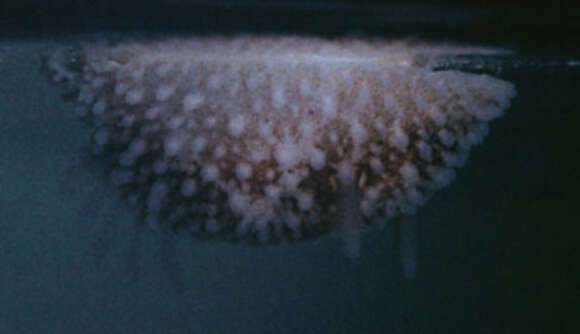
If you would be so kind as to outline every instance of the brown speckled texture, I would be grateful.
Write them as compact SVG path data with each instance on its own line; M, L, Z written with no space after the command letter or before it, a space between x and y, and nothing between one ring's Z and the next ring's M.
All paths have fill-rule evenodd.
M153 228L162 225L186 228L199 237L219 235L229 240L246 240L264 242L312 238L336 229L342 224L354 224L352 230L395 216L412 214L435 191L452 181L455 168L465 164L471 147L480 143L488 132L488 122L500 116L515 95L513 84L489 76L450 71L433 72L429 66L429 57L437 54L471 52L477 49L398 42L268 37L215 38L126 43L110 46L95 44L55 53L47 62L53 80L64 84L66 90L76 96L79 110L95 129L93 150L106 158L114 181L122 186ZM342 197L356 199L355 203L346 204ZM359 221L340 221L355 215Z

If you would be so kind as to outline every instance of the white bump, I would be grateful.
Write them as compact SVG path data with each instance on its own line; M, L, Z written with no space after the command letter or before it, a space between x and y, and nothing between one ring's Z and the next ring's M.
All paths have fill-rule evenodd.
M233 212L238 214L242 214L246 213L250 204L249 203L249 198L246 196L238 192L231 193L228 199L229 205L230 207Z
M332 143L333 145L337 145L339 141L339 137L337 133L335 131L331 131L329 135L329 139Z
M315 127L313 123L311 122L302 122L300 125L300 133L303 139L309 139L313 137L315 131Z
M155 106L150 108L145 111L145 119L150 120L156 119L161 114L163 110L159 107Z
M438 133L438 136L442 144L447 147L451 147L454 144L455 140L455 136L449 131L445 129L441 129Z
M234 137L239 137L243 131L246 123L245 119L243 115L237 115L231 119L228 125L228 129L230 134Z
M281 85L277 85L273 88L272 97L272 101L273 107L277 109L281 109L284 105L286 103L286 99L283 87Z
M219 171L218 167L214 164L206 164L202 169L201 176L203 181L205 182L209 182L216 181L219 177Z
M303 78L300 82L299 86L299 90L300 94L302 97L306 97L311 94L312 88L310 82L307 78Z
M380 122L375 122L374 127L378 133L383 134L385 133L387 129L384 123Z
M336 111L337 105L336 107L336 102L333 96L328 95L324 95L322 98L322 111L324 116L330 118L332 118L336 116Z
M251 157L250 158L254 163L258 163L264 160L268 157L268 153L266 150L262 149L257 149L251 153Z
M126 93L125 98L126 103L132 106L133 106L143 101L144 96L144 92L142 89L134 88L135 89L131 89Z
M425 198L423 194L415 188L411 188L407 190L406 195L407 200L413 205L418 206L422 205L424 202Z
M137 117L133 114L126 114L121 120L120 125L124 127L131 127L135 124L136 118Z
M254 228L257 233L257 237L259 242L264 243L268 241L270 237L269 232L268 226L270 221L264 218L260 218L255 221Z
M442 126L446 123L447 119L447 115L436 106L432 106L429 110L428 112L433 121L439 126Z
M161 102L165 101L175 92L175 88L174 86L166 85L162 85L156 90L155 95L156 100Z
M252 169L250 165L246 163L242 162L241 162L237 164L235 168L235 172L237 177L240 181L244 181L251 177L252 173Z
M222 145L218 145L214 150L213 153L213 157L216 159L220 159L225 156L227 152L226 148Z
M425 161L430 162L432 159L432 149L428 144L423 141L419 141L418 143L417 141L417 149L420 157Z
M169 156L173 156L178 155L181 149L183 142L183 140L180 135L174 134L166 137L164 143L164 149L165 153Z
M455 173L453 169L449 168L445 168L432 166L427 167L427 172L432 179L435 188L440 189L445 187L451 183L455 177Z
M371 187L367 190L365 194L365 198L369 200L368 201L374 204L379 198L381 194L382 186L383 185L379 185L377 186Z
M360 85L359 89L357 90L356 107L357 108L363 109L367 108L367 104L371 102L370 92L367 84L363 81ZM352 78L348 78L349 82L352 82Z
M290 172L286 172L288 173L284 173L280 179L280 184L284 186L286 191L292 192L297 190L299 184L301 180L300 176L296 173Z
M127 90L129 87L129 85L127 83L123 82L119 82L115 85L114 92L115 94L119 96L124 95Z
M210 129L214 127L216 125L217 121L218 120L214 117L208 117L205 121L204 123L206 127L206 128Z
M101 88L105 85L106 81L107 80L102 77L95 77L91 82L91 86L96 89Z
M286 142L278 145L276 149L275 156L277 163L283 168L290 168L299 163L300 158L301 154L300 150L298 146L290 142Z
M258 132L259 134L264 140L269 141L273 138L272 131L272 126L269 122L261 121L258 127Z
M93 105L92 110L91 110L94 115L99 117L103 115L106 109L107 105L105 100L101 99L100 99Z
M492 105L488 105L475 110L474 109L475 115L478 119L478 120L485 121L490 121L502 115L503 114L503 110L496 106Z
M465 148L469 148L470 146L477 145L481 144L483 140L487 135L489 131L488 123L481 122L471 128L465 136L461 142L461 145Z
M363 143L367 140L368 137L367 132L363 125L357 120L351 124L350 130L350 134L352 138L355 145L359 145Z
M449 152L445 152L441 153L443 160L447 166L454 167L460 167L464 166L467 161L469 156L468 151L464 151L464 152L453 153Z
M310 155L310 164L313 169L317 171L319 171L323 169L326 163L326 159L325 154L324 152L318 149L315 148L311 150Z
M188 112L189 112L197 108L203 103L204 99L201 95L195 94L190 93L185 96L183 100L183 111Z
M163 78L163 77L167 76L173 67L174 66L170 63L161 64L161 65L155 69L155 72L158 76Z
M411 88L415 90L415 95L414 93L412 97L416 105L417 110L420 112L424 112L428 110L429 108L429 104L425 99L423 95L424 93L416 90L420 87L414 87L416 88Z
M269 185L265 187L265 192L267 199L268 199L272 202L277 202L281 194L281 189L278 187L273 185Z
M406 162L401 166L400 170L399 170L403 178L406 187L412 187L418 183L419 179L419 173L417 169L412 163Z
M393 133L390 138L390 143L395 147L401 150L403 150L408 146L409 142L408 136L403 131L398 124L395 124L393 131Z
M146 147L146 142L143 138L139 137L132 141L128 148L132 155L137 157L140 156L145 153L147 146Z
M284 216L284 222L287 227L291 230L296 232L299 230L301 223L300 217L290 212Z
M213 73L209 78L207 82L209 88L213 90L216 90L221 87L220 86L222 82L222 78L219 74Z
M312 194L308 193L301 193L297 195L298 206L301 211L306 211L311 209L313 205L313 198Z
M176 115L178 116L171 117L167 122L167 127L172 130L174 130L180 127L185 121L185 117L182 115Z
M395 97L390 93L386 93L384 99L384 103L387 113L395 113L399 111L399 106L397 101Z
M200 153L205 149L207 142L207 141L205 138L201 137L197 137L193 140L192 144L192 148L195 153Z
M384 167L382 161L376 157L372 157L369 161L370 166L374 173L378 175L382 174L384 171Z
M355 176L353 166L350 162L346 161L342 161L337 167L337 170L338 176L341 181L343 185L348 185L353 184Z

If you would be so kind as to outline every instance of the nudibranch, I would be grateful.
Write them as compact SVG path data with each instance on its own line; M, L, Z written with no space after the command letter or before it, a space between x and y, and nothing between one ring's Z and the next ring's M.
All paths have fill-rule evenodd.
M412 215L435 191L448 185L454 178L454 169L465 164L471 147L480 143L488 133L488 123L501 116L517 93L513 84L487 75L447 70L435 71L430 60L437 55L470 53L475 49L397 41L267 36L235 36L231 37L203 37L109 43L96 43L60 49L47 59L46 66L53 81L61 83L65 94L75 97L78 111L93 130L91 143L93 152L102 156L112 181L120 186L151 227L181 229L199 237L263 243L312 239L336 230L343 234L350 254L356 257L361 230L392 217Z

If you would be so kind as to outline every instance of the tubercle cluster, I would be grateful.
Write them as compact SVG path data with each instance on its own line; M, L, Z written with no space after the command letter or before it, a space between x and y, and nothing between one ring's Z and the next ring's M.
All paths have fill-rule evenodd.
M357 229L394 216L413 214L435 190L443 188L454 179L454 169L465 164L472 146L480 144L488 132L488 123L501 115L515 95L513 84L488 76L451 71L434 72L413 62L414 55L430 49L423 47L417 51L407 44L336 41L301 38L227 38L123 44L115 46L91 45L75 50L75 61L71 62L70 53L63 50L54 54L47 63L54 79L76 92L78 110L94 129L93 150L110 162L112 180L127 190L131 201L140 207L150 226L182 227L201 237L221 236L229 240L247 240L261 242L311 239L336 229L350 210L361 218L353 223Z

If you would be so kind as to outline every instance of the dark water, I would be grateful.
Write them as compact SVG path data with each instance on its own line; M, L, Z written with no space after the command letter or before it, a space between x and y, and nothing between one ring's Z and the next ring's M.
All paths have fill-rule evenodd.
M40 73L40 55L70 36L55 24L38 38L33 36L40 26L32 24L17 31L0 42L0 257L0 333L469 333L575 333L573 306L580 302L578 283L578 229L577 192L580 187L580 175L576 161L580 149L577 101L580 83L579 55L566 35L559 41L538 38L538 46L523 33L491 41L517 49L515 54L501 60L503 69L492 73L515 84L519 94L503 118L491 124L491 133L482 146L475 148L467 166L458 171L456 182L442 191L418 213L417 279L410 281L403 279L393 225L387 225L385 230L366 235L359 260L352 262L343 255L341 240L330 237L306 244L259 247L197 241L136 229L132 210L118 204L114 191L91 174L90 167L75 164L87 135L84 126L73 117L73 107L60 101L57 89L49 85ZM466 23L459 39L488 43L481 29ZM211 10L219 20L234 14L206 8L205 23L212 27ZM302 17L300 32L334 31L309 27L301 13L290 12L290 17ZM425 35L449 36L447 27L436 32L425 30ZM335 25L341 27L340 13L333 13ZM237 16L232 32L245 22ZM89 32L98 32L101 27L93 25ZM424 26L414 25L420 36ZM380 35L381 27L372 32Z

